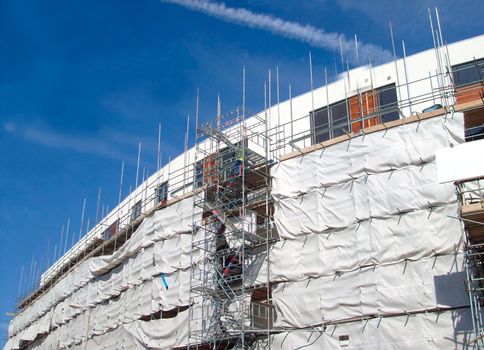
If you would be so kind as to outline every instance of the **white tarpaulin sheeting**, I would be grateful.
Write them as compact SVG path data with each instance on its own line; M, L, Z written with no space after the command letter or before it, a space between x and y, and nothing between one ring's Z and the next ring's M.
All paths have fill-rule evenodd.
M173 318L155 320L147 322L137 321L124 326L124 329L134 338L146 347L152 349L169 349L186 345L188 341L188 332L189 310L185 310ZM116 347L111 350L117 349Z
M370 134L333 145L330 147L279 163L270 171L274 178L272 194L275 198L292 197L323 186L329 186L348 181L354 178L419 164L435 160L435 150L464 142L463 113L454 113L453 117L437 117Z
M273 288L272 295L277 317L274 326L301 328L324 323L398 313L431 311L442 307L447 308L466 307L469 302L464 283L462 250L463 242L461 222L448 217L459 215L455 187L451 184L438 184L435 160L435 149L463 143L463 115L455 113L453 117L438 117L366 135L282 162L272 168L275 224L283 240L274 244L269 255L271 281L283 281ZM301 346L305 343L298 339L293 345ZM328 343L317 343L316 349Z
M163 318L147 321L137 320L125 323L113 329L107 329L95 335L91 334L86 338L84 334L86 328L87 320L82 319L77 323L75 318L67 327L59 328L53 331L36 346L35 349L53 350L63 349L68 347L74 349L87 349L91 350L104 349L108 350L129 349L168 349L185 346L188 342L188 325L189 311L188 309L178 313L175 317L169 318ZM97 323L97 315L94 320L90 321ZM194 312L198 312L199 308L195 307ZM197 327L197 324L192 324L193 327Z
M200 252L196 250L195 259L191 261L191 233L192 214L199 218L201 210L193 211L193 199L189 198L156 212L152 216L145 219L127 242L113 255L91 258L83 262L64 277L52 288L12 321L9 327L9 336L19 333L19 340L33 340L37 334L48 331L48 327L57 327L67 324L78 315L85 313L88 307L106 308L106 316L109 305L114 305L115 301L107 301L129 291L136 296L136 304L127 304L138 313L151 314L152 284L153 278L159 278L160 273L164 273L168 279L179 270L187 270L191 263L197 263L201 258ZM179 290L186 287L186 277L171 280L173 290L180 291L164 297L164 304L160 309L182 305L186 305L188 299L187 292ZM106 317L106 324L99 327L98 332L103 332L105 328L117 323ZM138 304L139 294L145 290L149 291L147 298L142 300L144 305ZM125 315L132 320L140 316ZM99 278L94 275L104 273ZM180 288L179 283L183 283L184 287ZM49 320L47 328L45 320ZM42 316L41 322L36 321Z
M456 202L455 189L452 184L437 184L435 162L415 166L410 166L393 171L371 175L326 188L319 188L293 198L287 198L276 200L274 217L279 235L283 238L289 238L313 232L318 233L335 228L343 228L358 222L372 218L381 218L406 212Z
M86 313L84 309L82 314L73 319L74 321L89 312L97 316L90 323L90 329L87 335L102 334L117 327L122 323L131 322L144 315L149 315L160 310L166 311L171 310L179 306L186 306L189 302L189 288L190 270L181 270L170 274L163 274L168 287L168 289L163 282L161 276L155 276L151 279L147 280L124 291L118 297L102 302L98 303ZM61 312L56 313L62 318L64 323L73 320L65 317L65 309L69 309L69 304L62 302Z
M143 220L139 227L128 241L118 250L111 255L98 257L90 259L90 263L91 272L96 275L102 274L116 266L124 260L129 257L136 254L142 248L152 245L154 242L171 238L181 233L192 231L192 218L194 214L197 222L197 216L201 216L201 208L196 207L197 211L194 212L193 199L190 198L179 202L162 210L157 211L151 216Z
M468 297L465 287L462 254L437 256L416 261L406 261L390 265L379 265L363 267L353 271L299 281L279 283L273 290L273 300L277 313L277 319L274 326L302 327L352 318L379 314L418 311L440 307L459 307L468 305Z
M471 316L469 308L442 312L381 318L377 317L366 320L327 326L324 332L319 328L313 331L297 331L280 333L271 337L271 350L286 350L303 349L307 350L334 349L397 350L444 350L467 349L466 345L473 336Z
M458 215L458 207L456 203L425 210L419 210L385 218L376 218L351 225L339 230L334 229L320 233L312 233L298 236L294 239L283 240L275 243L270 252L271 280L290 280L294 281L308 278L334 274L338 272L350 271L365 265L376 264L387 264L405 260L417 260L435 255L449 254L462 250L463 238L460 221L447 217ZM293 232L302 231L299 227Z

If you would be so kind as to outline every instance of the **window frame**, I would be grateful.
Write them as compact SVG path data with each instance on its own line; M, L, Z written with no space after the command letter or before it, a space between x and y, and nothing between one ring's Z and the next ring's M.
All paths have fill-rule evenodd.
M350 102L352 98L356 97L360 99L359 93L323 107L309 112L311 127L310 131L312 144L316 144L322 142L344 135L345 133L344 129L351 132L353 129L352 123L358 123L367 124L359 119L351 119L351 109ZM377 104L378 111L370 114L370 119L378 120L376 124L387 123L387 122L400 119L400 114L398 110L398 91L395 83L391 83L374 89L369 91L374 95L373 99L377 99ZM383 104L381 100L388 99L388 96L382 97L390 92L391 93L390 102ZM386 108L392 109L380 114L379 112ZM318 123L318 120L322 121L322 123ZM363 109L360 105L359 110ZM343 114L346 109L346 115ZM366 90L364 93L368 93Z
M312 144L315 144L326 141L344 134L343 128L348 128L349 112L348 99L344 99L323 107L310 112L310 118L312 126L311 129L311 138ZM340 106L344 105L346 110L346 116L339 116L335 122L333 111L340 107ZM325 123L315 123L318 119L318 113L323 113ZM323 132L317 131L322 127Z
M115 235L119 230L119 219L118 219L109 225L103 230L102 237L105 242Z
M455 87L462 87L474 84L483 81L484 77L484 57L473 60L451 66L452 72L452 76L453 82ZM474 70L473 74L478 74L472 81L466 81L462 83L459 81L463 78L458 74L462 74L462 72L472 68Z
M131 222L135 220L141 215L142 211L142 200L138 200L131 208Z
M385 123L396 120L400 119L400 115L398 109L398 101L399 103L397 87L395 83L391 83L381 87L377 88L376 91L378 98L378 107L379 111L388 108L395 107L395 109L379 115L380 119L380 123ZM390 102L383 105L382 102L382 94L389 91L394 92L395 100L394 102Z
M168 181L165 181L155 187L155 192L154 197L155 205L157 205L160 203L165 204L168 198ZM161 189L164 189L164 196L162 199L160 195Z

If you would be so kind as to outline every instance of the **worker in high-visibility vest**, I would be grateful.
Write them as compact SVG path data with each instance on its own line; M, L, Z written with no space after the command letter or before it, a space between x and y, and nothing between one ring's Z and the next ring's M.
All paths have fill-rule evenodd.
M235 152L234 172L235 177L236 176L239 176L241 172L241 166L243 165L244 159L244 152L242 148L237 148Z

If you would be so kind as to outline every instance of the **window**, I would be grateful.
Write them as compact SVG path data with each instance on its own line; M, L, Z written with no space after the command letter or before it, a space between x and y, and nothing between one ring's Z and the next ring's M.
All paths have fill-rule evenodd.
M197 161L194 168L194 189L199 188L203 186L204 168L204 160L199 160L201 161Z
M253 316L255 317L267 319L268 317L268 306L266 305L256 303L252 303L253 312Z
M166 181L162 183L155 188L155 205L161 203L165 203L167 199L168 195L168 181Z
M202 160L197 161L194 166L193 183L194 188L199 188L205 185L212 185L220 181L224 181L234 177L235 169L235 165L239 157L237 155L236 149L242 151L241 146L245 147L244 152L245 159L249 158L253 159L258 155L254 152L252 152L247 148L248 140L246 139L242 142L237 142L234 144L235 148L229 147L225 147L216 152L208 155Z
M359 133L362 127L367 128L379 124L399 119L397 91L395 84L390 84L377 89L364 92L333 104L314 111L314 117L310 111L311 123L314 128L312 138L312 143L318 143L343 135L350 129L355 133ZM351 129L348 124L348 119L351 119Z
M381 121L383 123L387 123L387 122L399 119L398 106L398 102L396 88L395 84L391 84L377 89L378 97L378 102L379 110L382 110Z
M236 157L235 152L233 149L229 148L225 148L223 149L222 149L220 153L221 153L221 162L220 166L222 171L219 173L221 176L221 180L224 181L228 179L233 177L234 170L234 164Z
M329 127L328 108L326 107L321 109L314 111L314 117L312 117L312 111L311 113L312 121L314 128L313 143L317 143L322 142L331 138L330 136Z
M333 134L332 137L337 137L345 134L344 130L348 131L348 110L347 101L346 100L339 102L330 106L330 116L332 120L331 125L332 123L332 130Z
M455 86L459 86L468 85L477 82L482 81L484 77L484 58L476 60L462 64L456 65L452 67L454 82Z
M455 88L455 97L458 104L460 104L482 99L484 92L484 57L470 62L469 62L453 66L452 70ZM467 119L466 117L465 120L466 127L470 126Z
M397 92L395 84L391 84L372 90L366 91L350 97L351 131L358 134L362 128L368 128L383 123L399 119Z
M131 221L133 221L141 215L142 203L141 199L140 201L136 202L133 206L131 210Z
M119 220L116 220L116 221L107 227L103 232L103 240L107 240L114 236L118 230L118 228Z
M313 143L319 143L344 134L348 127L348 108L346 100L344 100L328 106L314 111L314 118L312 112L310 112L311 122L314 126L314 134L312 138Z

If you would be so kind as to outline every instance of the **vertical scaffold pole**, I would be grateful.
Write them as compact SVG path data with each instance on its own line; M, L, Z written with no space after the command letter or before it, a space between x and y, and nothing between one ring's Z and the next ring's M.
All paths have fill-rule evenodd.
M396 80L397 89L398 93L397 104L399 104L401 99L401 94L400 90L401 86L400 85L399 72L398 68L396 50L395 46L394 35L391 21L390 20L389 24L391 40L392 45L393 57L394 64L395 68Z
M407 96L409 102L409 106L410 114L414 113L413 112L412 107L412 103L410 94L410 90L408 76L406 60L406 52L405 43L403 39L402 41L403 56L404 68L405 78L406 82Z
M85 211L86 202L86 198L84 196L83 202L81 214L81 219L79 231L79 236L78 241L80 241L82 235L84 219Z
M21 270L19 282L19 285L18 290L17 299L20 298L21 294L22 285L23 279L24 267L22 264Z
M243 68L243 72L242 91L242 115L243 119L245 119L246 109L246 68L244 64Z
M293 112L292 93L292 88L290 83L288 86L289 99L290 109L290 126L291 142L294 138L294 134L293 117ZM269 158L267 157L266 157L267 159Z
M311 98L311 110L312 112L310 120L311 130L311 137L313 140L313 144L317 143L316 142L315 127L315 118L314 114L315 110L314 103L314 94L313 79L313 75L312 56L310 51L309 54L310 78Z

